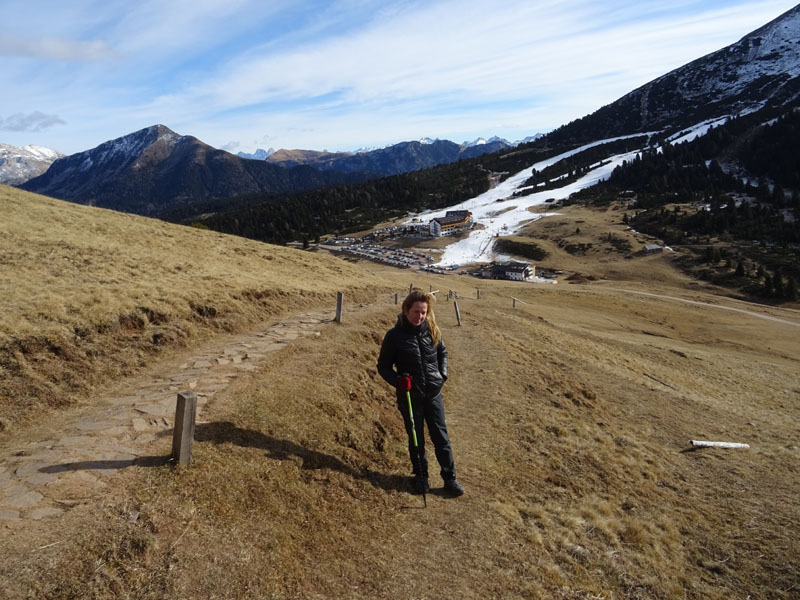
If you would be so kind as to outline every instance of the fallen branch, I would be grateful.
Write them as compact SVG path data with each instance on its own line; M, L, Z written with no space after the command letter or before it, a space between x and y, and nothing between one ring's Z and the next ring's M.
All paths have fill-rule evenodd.
M67 540L61 540L56 542L42 546L33 549L31 552L35 552L64 543Z
M645 376L667 387L676 391L680 391L678 389L654 377L646 373L643 373Z
M690 445L697 447L711 447L734 448L750 448L749 444L742 443L724 442L705 441L699 440L690 440Z

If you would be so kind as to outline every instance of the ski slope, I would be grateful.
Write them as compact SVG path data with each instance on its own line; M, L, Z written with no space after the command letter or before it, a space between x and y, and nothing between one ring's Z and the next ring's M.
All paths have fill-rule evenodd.
M513 193L527 189L524 183L531 177L534 170L539 171L563 159L595 146L613 141L649 134L637 134L633 136L624 136L597 141L539 162L515 174L483 194L446 209L419 214L427 220L444 216L448 210L470 210L475 221L484 228L472 230L467 237L448 246L443 253L437 265L448 266L493 261L492 243L496 237L515 233L524 225L534 220L558 213L532 213L529 209L543 205L548 199L559 200L608 178L613 169L627 160L633 159L639 150L613 156L598 164L578 180L561 187L514 198Z

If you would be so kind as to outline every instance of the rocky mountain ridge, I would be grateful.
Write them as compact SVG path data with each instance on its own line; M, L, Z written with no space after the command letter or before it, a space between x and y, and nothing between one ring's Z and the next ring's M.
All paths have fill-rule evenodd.
M323 173L308 167L286 169L260 161L245 160L227 152L213 148L192 136L179 135L164 125L155 125L101 144L93 149L56 160L46 173L21 185L26 190L67 200L145 215L156 214L167 208L210 200L263 192L267 193L286 192L365 179L358 176L347 178L338 173Z
M280 150L272 154L266 159L269 163L286 167L306 165L325 171L337 171L345 173L357 173L366 172L381 175L394 175L428 168L505 149L510 146L501 140L468 146L445 140L401 142L388 147L361 153L334 153L300 150Z
M64 155L56 150L42 146L30 145L18 147L7 144L0 144L0 184L13 185L19 185L45 172L53 162Z
M764 107L796 104L800 98L800 4L772 21L745 36L738 42L690 62L636 89L614 102L582 118L565 125L546 136L550 141L567 141L582 142L641 132L683 128L710 119L749 113Z
M413 141L402 142L380 148L361 148L352 152L334 152L298 149L259 149L253 154L240 152L236 154L243 158L263 160L282 166L310 165L317 169L339 171L347 173L368 172L380 175L394 175L444 164L529 143L541 137L544 134L536 134L514 142L495 136L488 139L480 138L458 144L454 142L426 137Z

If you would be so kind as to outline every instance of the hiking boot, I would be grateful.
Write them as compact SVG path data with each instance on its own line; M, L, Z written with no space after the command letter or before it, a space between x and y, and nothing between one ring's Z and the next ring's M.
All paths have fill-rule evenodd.
M427 477L422 477L418 476L414 478L414 489L415 493L420 494L427 494L430 489Z
M447 492L454 496L460 496L464 494L465 490L461 484L455 478L445 481L444 487Z

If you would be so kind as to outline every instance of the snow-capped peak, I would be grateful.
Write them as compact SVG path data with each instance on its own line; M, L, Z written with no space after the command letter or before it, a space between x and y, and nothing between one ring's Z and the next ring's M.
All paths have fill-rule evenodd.
M488 139L481 137L479 137L470 142L471 141L464 141L461 146L472 147L488 144L497 143L501 143L507 145L511 145L507 140L498 136L493 136Z
M27 145L22 148L6 144L0 144L0 183L11 185L19 185L45 172L54 161L65 155L53 149L41 146Z
M270 156L276 152L274 148L270 147L269 149L265 150L261 148L257 149L254 153L237 152L237 156L247 159L256 160L266 160Z
M526 144L534 141L544 136L542 135L545 135L541 133L537 133L532 136L528 136L521 140L516 141L513 145L516 146L523 144Z
M51 148L35 145L27 145L22 147L22 150L26 151L38 160L51 161L51 162L65 155Z

